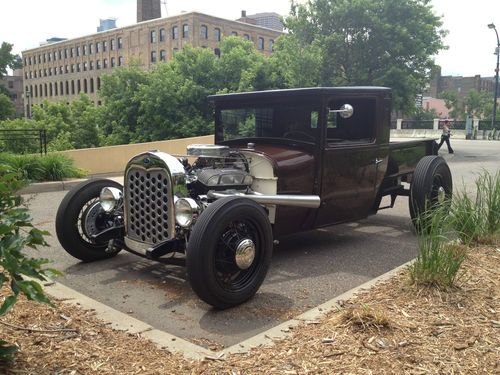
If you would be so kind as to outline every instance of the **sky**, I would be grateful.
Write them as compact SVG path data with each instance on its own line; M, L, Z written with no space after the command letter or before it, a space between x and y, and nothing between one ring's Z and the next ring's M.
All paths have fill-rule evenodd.
M71 38L95 33L100 18L117 17L117 26L121 27L133 24L136 20L136 0L19 0L15 1L0 0L0 43L6 41L14 45L14 52L19 53L24 50L36 47L45 40L53 36ZM435 14L443 17L443 28L449 32L444 41L449 48L435 56L436 63L441 66L443 75L451 75L472 76L478 74L482 76L493 76L496 63L495 48L497 42L495 32L486 26L490 23L495 23L500 34L500 0L432 0ZM162 17L171 16L186 11L196 11L228 19L239 19L242 10L246 10L248 14L263 12L275 12L285 16L289 11L291 0L162 0Z

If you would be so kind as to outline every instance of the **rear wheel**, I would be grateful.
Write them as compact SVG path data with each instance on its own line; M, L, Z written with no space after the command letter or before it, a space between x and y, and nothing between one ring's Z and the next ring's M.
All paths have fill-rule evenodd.
M105 179L87 180L76 186L66 194L59 207L56 216L56 231L59 242L68 253L76 258L86 262L109 258L115 256L121 249L116 249L110 252L106 252L108 242L102 243L98 243L92 239L91 235L96 235L106 229L111 228L114 224L114 216L104 212L99 202L99 197L101 190L105 187L113 187L123 189L122 185L114 181Z
M419 215L434 209L439 205L449 203L451 199L453 189L451 172L446 162L442 157L433 155L426 156L419 161L414 172L410 189L409 205L410 215L413 221L417 223Z
M266 213L260 205L248 199L235 197L221 199L211 204L200 216L191 233L187 249L187 271L192 288L202 300L218 309L222 309L238 305L249 299L257 292L267 273L272 255L272 230Z

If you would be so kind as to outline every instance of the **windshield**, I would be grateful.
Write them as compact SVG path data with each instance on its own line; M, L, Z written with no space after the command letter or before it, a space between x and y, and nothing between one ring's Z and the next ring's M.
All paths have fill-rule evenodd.
M318 115L319 111L318 107L311 104L295 103L288 103L284 104L280 104L253 106L246 106L241 108L221 109L220 112L218 128L223 141L232 140L242 138L268 137L275 138L286 138L311 143L316 141L318 129Z

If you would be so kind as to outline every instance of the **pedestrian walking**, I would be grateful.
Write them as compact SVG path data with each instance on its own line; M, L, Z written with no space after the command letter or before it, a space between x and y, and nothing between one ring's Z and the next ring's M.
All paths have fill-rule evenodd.
M446 142L449 154L453 154L454 152L450 144L451 129L451 125L448 120L445 120L442 131L441 140L438 146L438 150L440 149L444 142Z

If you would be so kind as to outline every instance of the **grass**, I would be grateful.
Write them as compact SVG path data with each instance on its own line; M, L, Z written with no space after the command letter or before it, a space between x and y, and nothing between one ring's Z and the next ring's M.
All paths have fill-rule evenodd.
M451 222L461 241L465 244L489 242L487 239L493 239L500 234L500 171L493 175L484 170L478 177L475 182L476 190L475 196L471 198L467 193L463 192L458 193L452 204L452 218Z
M52 153L44 156L34 155L16 155L8 153L0 153L0 164L6 165L19 174L21 178L36 182L41 181L56 181L64 178L77 177L81 177L85 176L84 171L75 167L73 161L65 155Z
M419 255L415 261L409 268L410 281L413 284L421 286L433 286L445 289L454 285L461 275L460 269L466 257L466 247L450 242L452 226L448 209L449 205L444 204L422 215L418 220L420 226L424 226L425 230L420 231L418 238Z

